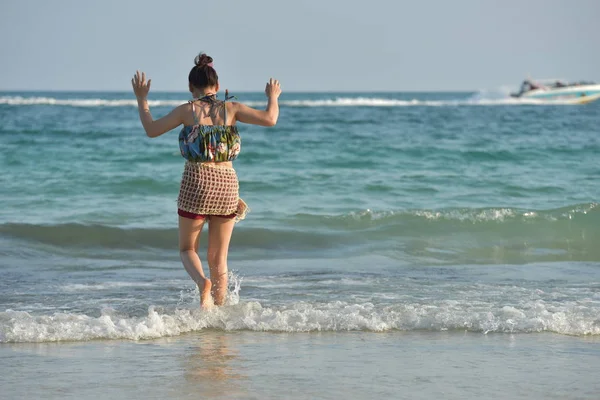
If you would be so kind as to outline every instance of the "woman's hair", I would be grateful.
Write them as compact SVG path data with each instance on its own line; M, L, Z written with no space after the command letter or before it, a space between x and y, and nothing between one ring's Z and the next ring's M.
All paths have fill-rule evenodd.
M188 78L191 85L198 89L203 89L203 88L216 86L218 82L218 76L213 66L213 58L204 53L200 53L195 59L195 66L191 70Z

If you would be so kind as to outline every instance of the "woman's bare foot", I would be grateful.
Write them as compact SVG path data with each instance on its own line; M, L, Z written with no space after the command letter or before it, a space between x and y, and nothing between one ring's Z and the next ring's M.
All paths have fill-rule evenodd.
M211 293L212 283L210 279L206 279L205 278L203 288L202 287L201 289L199 285L200 295L200 302L201 308L208 308L212 306L213 304Z

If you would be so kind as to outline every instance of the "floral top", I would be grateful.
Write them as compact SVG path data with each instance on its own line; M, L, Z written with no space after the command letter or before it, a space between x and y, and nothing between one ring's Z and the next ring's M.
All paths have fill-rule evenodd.
M191 101L195 124L184 126L180 132L179 137L179 145L181 154L186 160L194 162L204 162L208 161L219 162L232 161L236 159L241 149L241 139L236 125L202 125L198 123L198 119L196 115L193 101ZM225 103L221 103L226 113ZM205 97L199 100L207 101ZM224 121L226 122L227 118L225 113ZM211 99L210 102L217 102Z
M241 149L241 139L236 125L198 125L184 126L179 135L179 145L182 156L188 161L199 162L212 161L217 162L232 161L236 159Z

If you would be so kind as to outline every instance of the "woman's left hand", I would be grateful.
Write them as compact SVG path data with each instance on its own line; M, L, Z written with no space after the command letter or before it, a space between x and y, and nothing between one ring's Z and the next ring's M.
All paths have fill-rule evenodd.
M131 81L134 93L137 98L146 98L149 92L151 83L151 78L146 82L146 76L143 71L140 75L140 71L136 71L136 73Z

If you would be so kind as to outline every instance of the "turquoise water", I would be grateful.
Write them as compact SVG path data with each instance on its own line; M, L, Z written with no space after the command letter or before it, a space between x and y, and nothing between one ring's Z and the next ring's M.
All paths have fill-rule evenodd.
M211 311L199 311L197 291L180 264L177 248L176 196L183 167L175 130L155 139L146 138L138 119L135 101L130 93L22 93L0 93L0 344L18 352L31 343L108 340L107 348L128 348L123 340L173 340L174 355L192 336L233 339L234 347L246 355L236 366L276 361L236 340L242 337L258 341L285 340L288 352L305 351L311 340L324 340L331 360L353 351L376 366L380 358L395 369L389 350L408 352L404 339L430 350L431 334L451 348L466 331L470 353L479 363L459 362L466 369L485 365L486 344L479 337L495 334L501 360L508 362L514 354L504 346L502 335L531 344L530 339L548 341L547 333L570 339L572 354L586 354L587 365L599 367L596 338L600 335L600 136L598 132L600 102L577 106L517 100L487 93L283 93L278 126L271 128L241 125L242 151L234 165L240 178L241 194L252 212L235 227L230 253L231 287L227 306ZM152 114L158 118L190 97L185 93L151 93ZM589 374L561 373L558 364L551 382L573 383L583 399L595 388ZM521 349L517 356L524 370L538 366L540 354ZM238 101L259 107L265 104L263 93L237 93ZM490 390L512 382L510 375L495 374L499 380L486 386ZM557 388L540 386L533 398L546 398ZM328 374L316 370L302 378L308 383ZM12 396L23 396L22 386L11 383ZM400 389L389 380L383 394ZM547 345L558 352L562 338ZM264 389L274 386L257 375ZM423 363L435 366L434 353ZM350 387L341 375L336 385ZM359 350L358 343L367 340L370 346ZM469 394L486 393L485 385ZM576 369L577 357L568 361ZM368 384L359 393L370 393Z
M225 323L191 317L170 321L179 313L189 313L195 299L191 282L178 262L175 201L183 165L175 130L153 140L144 135L131 94L127 93L8 93L0 94L1 154L0 263L4 279L0 285L0 342L156 337L206 328L281 331L345 330L470 330L478 332L553 332L571 335L600 335L600 137L597 132L600 103L581 106L541 104L469 93L295 93L282 95L280 120L276 128L242 126L242 153L235 165L241 181L241 195L252 209L248 219L237 225L232 242L229 267L233 271L232 306ZM157 118L188 98L185 93L153 93L150 105ZM90 325L102 324L102 315L125 317L126 330L90 330ZM134 328L156 314L172 327L137 334ZM262 94L240 93L238 100L257 107L265 103ZM300 320L269 320L271 313L298 315ZM70 332L62 332L64 320L82 318Z

